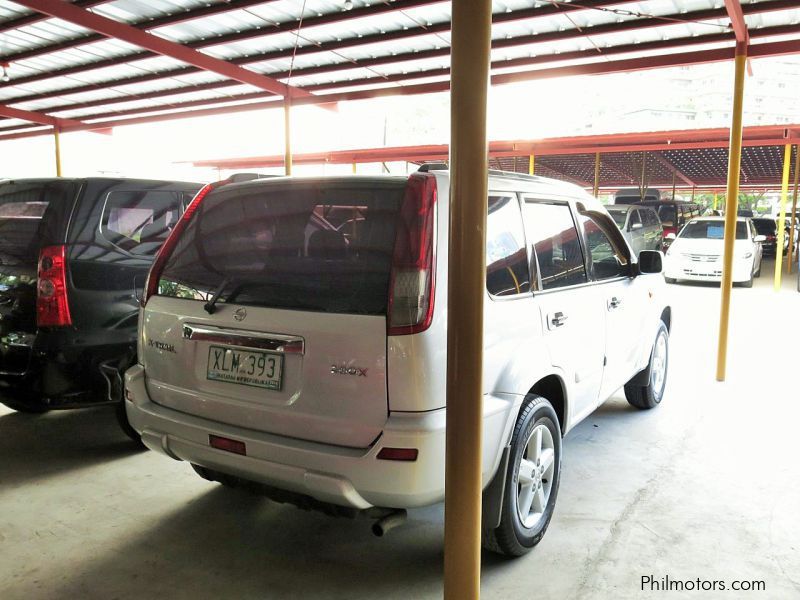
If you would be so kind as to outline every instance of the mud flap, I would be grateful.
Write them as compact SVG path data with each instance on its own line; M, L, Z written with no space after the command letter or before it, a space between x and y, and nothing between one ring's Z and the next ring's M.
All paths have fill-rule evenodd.
M484 490L482 496L482 531L488 531L493 530L500 526L509 458L510 454L510 445L504 448L497 471L489 484Z

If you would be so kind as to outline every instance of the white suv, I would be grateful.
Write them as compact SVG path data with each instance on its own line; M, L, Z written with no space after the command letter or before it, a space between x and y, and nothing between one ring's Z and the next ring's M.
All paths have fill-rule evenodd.
M431 170L404 177L280 178L207 187L199 193L158 256L149 277L141 314L138 363L125 374L128 418L149 448L191 463L201 476L230 485L245 484L279 500L340 514L380 517L373 530L379 534L402 519L405 509L438 503L444 496L446 329L448 261L449 172ZM537 177L491 172L489 178L483 391L484 544L492 550L511 555L523 554L541 539L552 515L559 484L562 436L623 385L630 404L651 409L661 401L666 380L671 312L664 299L660 252L648 251L635 258L612 220L597 201L575 186Z

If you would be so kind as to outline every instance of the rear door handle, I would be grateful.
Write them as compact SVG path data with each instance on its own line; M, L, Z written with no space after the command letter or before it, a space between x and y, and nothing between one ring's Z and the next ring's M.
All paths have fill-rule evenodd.
M618 308L622 303L622 300L621 300L616 297L612 297L608 302L608 309L611 310Z
M569 317L562 312L557 312L552 314L549 320L550 328L551 329L557 328L563 326L566 322Z

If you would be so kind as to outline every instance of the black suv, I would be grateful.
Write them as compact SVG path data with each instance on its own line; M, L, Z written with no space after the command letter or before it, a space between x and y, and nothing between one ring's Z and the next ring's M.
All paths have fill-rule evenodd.
M136 352L138 299L154 256L201 184L114 178L0 180L0 402L20 412L38 413L57 408L72 408L116 401L121 408L121 388L116 389L113 375L133 361ZM133 437L122 409L117 412L124 430Z

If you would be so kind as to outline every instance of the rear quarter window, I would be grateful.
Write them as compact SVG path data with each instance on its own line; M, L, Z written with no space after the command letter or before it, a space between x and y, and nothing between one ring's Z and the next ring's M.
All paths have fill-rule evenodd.
M40 247L62 243L66 219L71 207L78 186L71 181L38 181L32 182L20 181L0 185L0 261L5 265L22 264L36 264Z
M106 199L101 222L101 233L106 240L121 250L135 255L154 256L179 219L185 199L185 193L177 191L153 190L126 190L110 192Z

